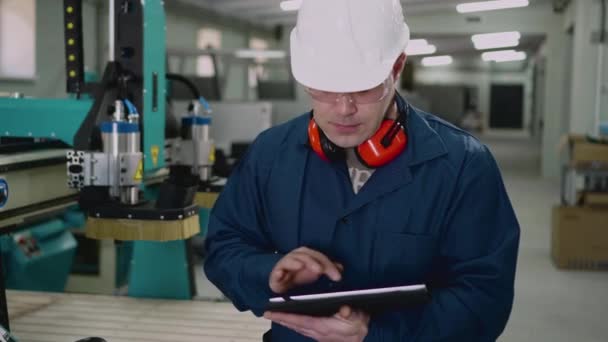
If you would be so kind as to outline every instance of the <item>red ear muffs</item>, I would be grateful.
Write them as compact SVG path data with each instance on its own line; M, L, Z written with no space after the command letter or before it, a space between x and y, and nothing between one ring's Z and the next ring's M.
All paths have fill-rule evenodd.
M370 138L362 143L355 150L357 156L363 165L369 168L377 168L387 164L398 156L406 148L408 140L405 125L401 122L405 120L396 120L388 119L383 121L377 132ZM343 159L345 155L344 150L330 141L316 123L312 117L309 122L308 129L309 142L312 150L324 160L329 161L334 161Z
M323 160L328 161L334 161L343 160L345 157L345 151L341 148L330 141L325 134L318 126L312 117L309 122L308 129L309 142L311 147Z
M379 129L372 137L361 144L355 149L357 155L362 164L369 168L377 168L385 165L396 158L399 154L405 150L408 140L405 130L399 122L394 120L384 120Z
M322 146L320 134L320 130L317 125L315 121L311 118L309 122L308 129L309 142L312 149L325 161L329 161L328 157L324 153Z

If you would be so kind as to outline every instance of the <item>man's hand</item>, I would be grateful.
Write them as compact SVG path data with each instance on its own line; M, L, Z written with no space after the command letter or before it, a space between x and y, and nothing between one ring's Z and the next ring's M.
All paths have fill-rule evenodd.
M319 252L305 247L301 247L284 256L274 267L269 277L269 284L272 291L278 294L283 293L295 287L312 283L319 279L320 276L324 274L334 281L340 281L343 269L342 265L333 262L323 254Z
M357 311L345 306L340 309L340 312L331 317L314 317L274 312L265 312L264 317L299 333L300 334L321 342L362 342L368 333L369 315L361 311Z

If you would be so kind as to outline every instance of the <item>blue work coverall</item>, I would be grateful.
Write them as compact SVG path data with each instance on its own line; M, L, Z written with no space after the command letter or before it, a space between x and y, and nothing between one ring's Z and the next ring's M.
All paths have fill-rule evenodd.
M502 181L498 167L489 150L475 138L432 115L413 108L409 113L408 148L389 164L376 170L358 194L354 194L345 161L330 163L318 157L308 145L307 127L310 113L261 133L234 171L211 213L206 244L208 251L204 269L208 277L241 311L250 310L257 316L261 315L269 298L277 296L269 289L269 275L275 264L290 251L303 246L322 252L331 259L344 265L343 281L335 284L324 276L315 283L296 290L291 294L312 293L408 285L424 283L432 290L432 300L423 307L371 317L367 341L495 341L505 327L511 311L514 294L514 280L519 239L519 226ZM311 340L279 325L272 324L272 340L294 342ZM397 96L401 109L405 101Z

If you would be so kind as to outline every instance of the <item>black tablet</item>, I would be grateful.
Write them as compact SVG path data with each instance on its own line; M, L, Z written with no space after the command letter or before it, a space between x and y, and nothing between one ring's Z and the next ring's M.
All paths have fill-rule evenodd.
M267 306L266 311L270 311L281 312L314 316L331 316L338 312L341 307L346 305L355 309L359 309L371 314L378 314L418 306L427 303L430 299L430 294L425 284L409 286L370 289L362 290L316 294L287 297L278 297L270 299Z

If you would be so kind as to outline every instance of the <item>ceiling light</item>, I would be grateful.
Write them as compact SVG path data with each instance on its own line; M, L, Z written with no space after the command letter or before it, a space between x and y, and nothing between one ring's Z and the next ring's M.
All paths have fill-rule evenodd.
M513 47L519 45L519 41L521 37L520 33L516 31L509 32L505 32L484 34L477 34L472 36L472 40L474 44L476 49L480 50L485 49L497 48L508 47Z
M483 50L500 48L515 47L519 45L519 41L504 41L500 42L492 42L474 43L475 48L478 50Z
M237 50L234 55L239 58L274 59L281 59L286 57L287 55L285 51L275 50L259 50L250 49L246 50Z
M288 0L286 1L282 1L280 4L280 8L284 11L297 11L301 7L302 1L303 0Z
M525 60L527 56L525 52L521 51L509 50L503 50L499 51L486 52L482 54L482 59L485 61L503 62L518 61Z
M521 38L521 34L517 31L511 31L507 32L490 33L484 34L476 34L471 37L473 42L479 42L503 40L518 40Z
M422 65L425 66L429 67L436 66L442 66L451 64L453 62L453 58L451 56L445 55L447 56L440 56L426 57L422 59Z
M425 39L413 39L408 42L408 47L411 46L425 46L429 45L428 41Z
M475 12L496 10L513 8L524 7L529 5L529 0L496 0L494 1L487 1L475 2L459 4L456 8L459 13L468 13Z
M410 56L434 54L437 50L436 46L432 45L420 46L409 46L409 44L405 51L406 55Z
M414 39L409 42L407 46L405 51L406 55L410 56L421 55L426 55L435 53L437 50L436 46L428 43L428 41L424 39Z

